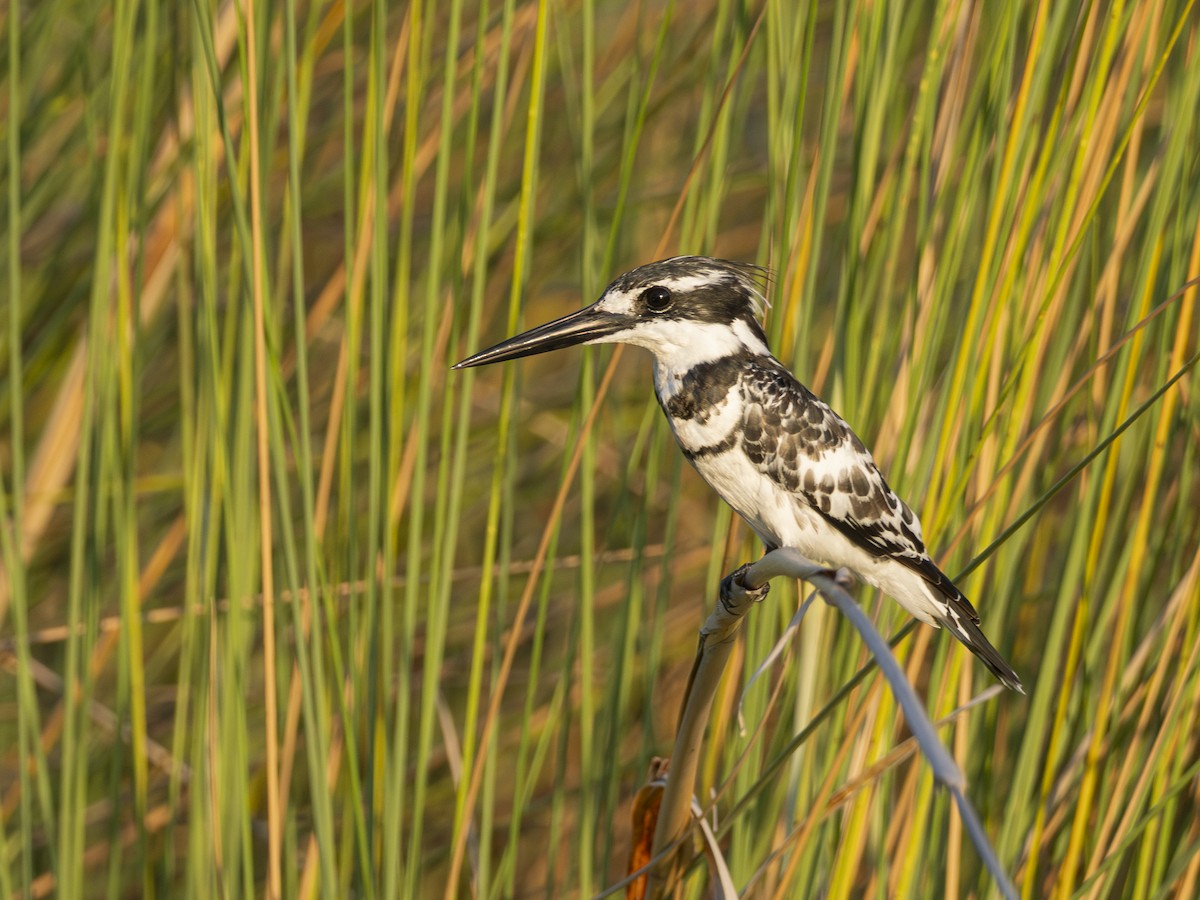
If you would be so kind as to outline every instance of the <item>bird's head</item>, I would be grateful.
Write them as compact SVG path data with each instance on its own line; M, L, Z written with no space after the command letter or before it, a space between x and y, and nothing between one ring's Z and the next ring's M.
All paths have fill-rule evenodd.
M626 343L651 350L662 364L681 369L737 352L768 353L766 339L759 321L766 307L764 292L768 271L758 266L711 258L686 256L657 261L632 270L614 280L595 303L578 311L515 336L454 365L455 370L509 360L581 344Z

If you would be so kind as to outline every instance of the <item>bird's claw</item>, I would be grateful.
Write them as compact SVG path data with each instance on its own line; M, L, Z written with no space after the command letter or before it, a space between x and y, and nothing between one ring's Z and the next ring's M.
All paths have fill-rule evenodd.
M744 582L744 577L747 571L751 568L751 564L747 563L740 566L722 580L720 588L720 600L726 611L735 614L735 608L748 600L754 602L762 602L769 592L770 586L768 581L755 588L750 588Z

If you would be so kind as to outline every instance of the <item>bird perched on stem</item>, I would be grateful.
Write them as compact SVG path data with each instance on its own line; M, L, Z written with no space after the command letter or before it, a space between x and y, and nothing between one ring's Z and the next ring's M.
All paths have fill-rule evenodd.
M895 600L918 620L951 631L1006 687L1023 692L1020 679L983 634L975 608L927 554L917 516L891 489L867 449L843 419L807 389L771 354L759 320L765 309L766 270L756 266L705 257L683 256L643 265L615 279L593 305L495 345L456 364L456 369L495 363L580 344L624 343L644 347L654 355L654 390L683 454L710 486L747 522L769 550L787 546L824 565L848 568Z

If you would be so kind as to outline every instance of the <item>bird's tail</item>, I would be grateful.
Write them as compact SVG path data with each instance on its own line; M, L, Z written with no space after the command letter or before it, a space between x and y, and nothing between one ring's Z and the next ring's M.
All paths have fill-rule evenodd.
M1024 689L1019 677L993 646L976 623L968 616L956 616L952 614L937 617L939 624L952 634L963 644L1008 688L1024 694Z

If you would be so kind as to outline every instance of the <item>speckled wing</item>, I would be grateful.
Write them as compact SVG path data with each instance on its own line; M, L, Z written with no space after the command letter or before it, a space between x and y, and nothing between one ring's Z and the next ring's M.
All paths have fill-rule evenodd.
M901 499L892 491L860 439L830 407L814 395L772 358L760 358L743 369L741 386L744 400L742 447L753 464L787 490L800 496L807 504L850 541L872 555L889 557L911 569L976 624L980 620L972 605L927 556L918 519Z

